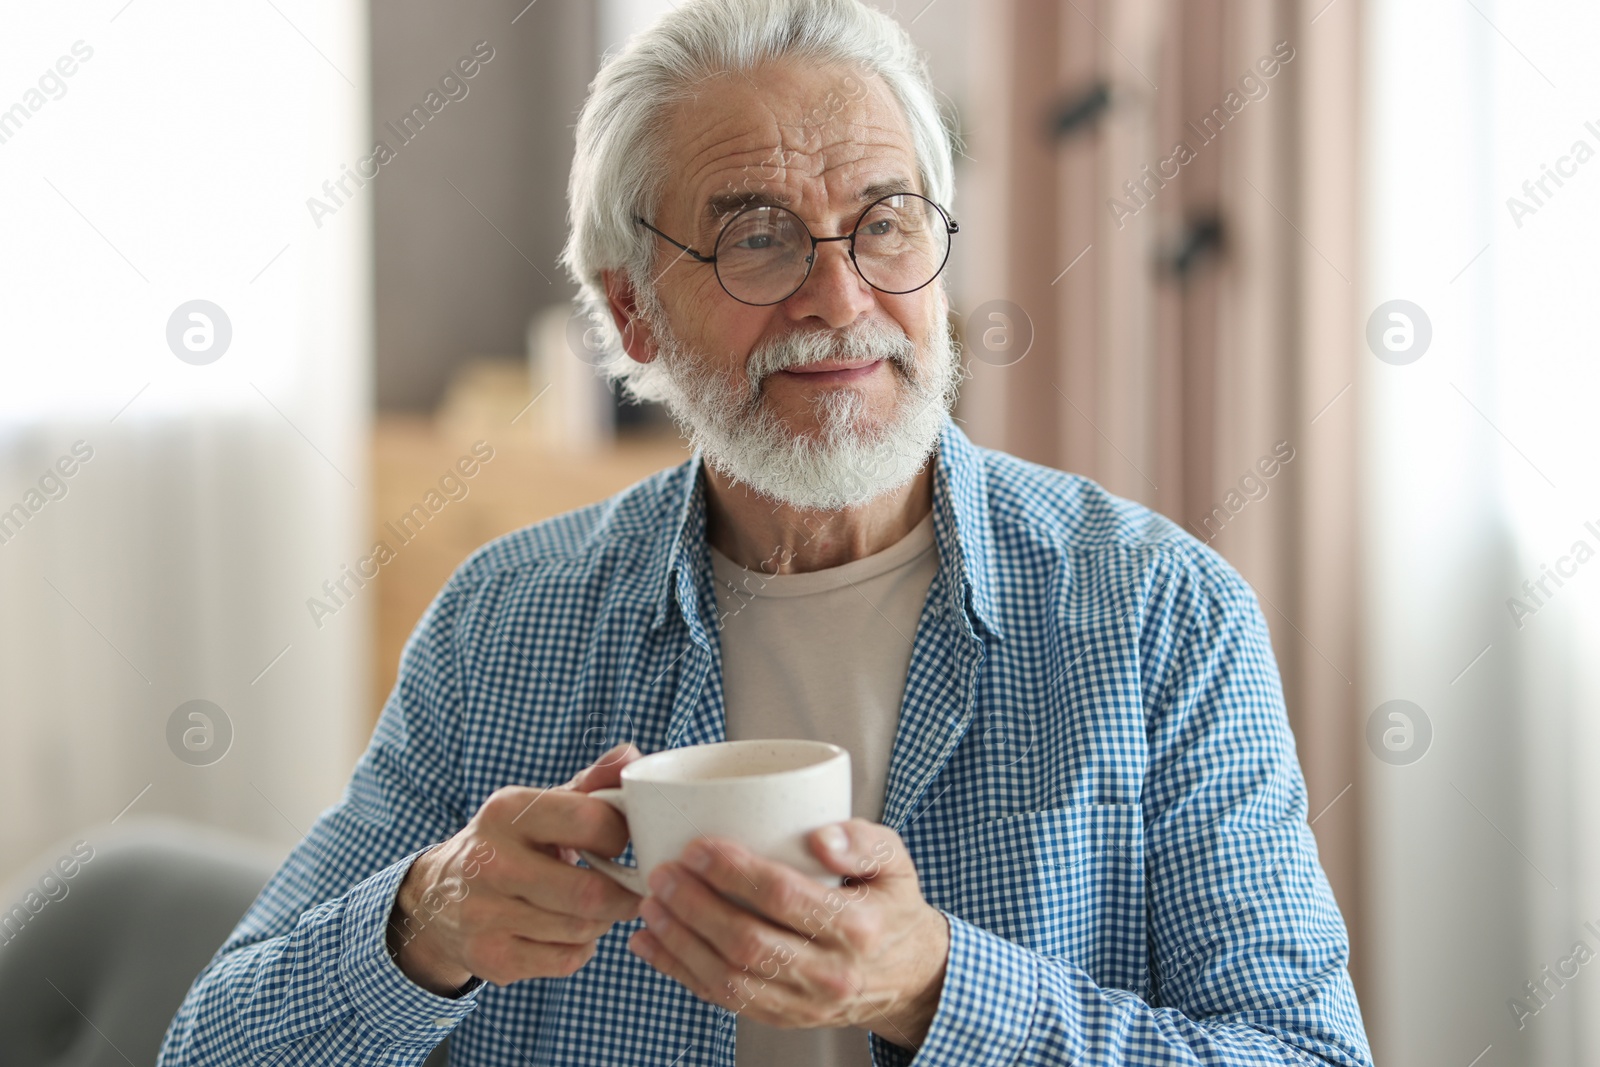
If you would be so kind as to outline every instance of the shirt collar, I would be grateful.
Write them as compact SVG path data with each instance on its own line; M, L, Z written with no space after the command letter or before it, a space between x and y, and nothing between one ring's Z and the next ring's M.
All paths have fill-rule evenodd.
M995 548L986 487L986 469L982 450L973 444L947 414L937 443L933 499L935 537L943 566L952 567L948 589L959 616L979 623L995 637L1002 637L996 602ZM652 575L653 631L664 622L674 600L692 635L701 641L716 610L707 543L702 449L697 447L689 459L669 473L662 487L662 522L648 554L648 573Z

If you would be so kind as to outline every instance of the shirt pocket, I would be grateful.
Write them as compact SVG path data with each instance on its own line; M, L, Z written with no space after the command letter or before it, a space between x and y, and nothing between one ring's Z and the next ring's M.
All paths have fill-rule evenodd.
M1101 803L1031 811L981 823L961 832L963 859L954 912L974 924L1042 954L1072 960L1100 984L1142 993L1145 987L1148 963L1142 810L1139 804Z

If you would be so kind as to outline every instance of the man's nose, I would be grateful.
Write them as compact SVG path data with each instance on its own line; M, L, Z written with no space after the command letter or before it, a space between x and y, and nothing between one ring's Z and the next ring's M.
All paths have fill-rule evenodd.
M815 317L833 329L844 328L871 311L875 304L875 292L858 271L849 256L849 243L845 241L830 241L816 245L814 259L809 275L799 290L785 301L785 311L796 321Z

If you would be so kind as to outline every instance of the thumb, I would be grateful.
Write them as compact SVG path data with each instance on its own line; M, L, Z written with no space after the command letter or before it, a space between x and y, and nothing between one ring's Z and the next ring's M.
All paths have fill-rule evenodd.
M914 867L899 835L889 827L860 818L852 819L818 828L811 836L811 848L827 869L835 873L865 880L909 875L915 877Z
M603 788L611 788L620 785L620 771L631 762L641 757L642 753L630 741L614 746L588 767L581 771L567 784L567 788L586 793Z

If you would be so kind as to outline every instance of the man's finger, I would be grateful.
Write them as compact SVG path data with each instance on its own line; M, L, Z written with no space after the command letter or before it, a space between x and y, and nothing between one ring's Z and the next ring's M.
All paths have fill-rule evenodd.
M726 838L699 838L686 847L682 859L692 866L697 859L705 863L698 876L714 890L764 917L809 939L815 939L827 930L831 917L839 911L847 899L859 892L833 889L788 865L761 857Z
M704 999L732 1008L725 998L729 992L740 993L737 978L757 976L762 986L798 955L798 946L787 940L781 928L727 901L693 875L679 870L676 889L667 900L656 893L642 901L640 912L651 935L689 972L690 980L672 974Z
M830 871L864 881L887 877L915 876L915 868L900 836L889 827L860 818L852 819L820 828L810 835L809 843L812 851Z
M494 821L542 852L552 854L551 845L585 849L610 857L620 854L627 845L629 834L626 822L621 813L605 802L571 789L554 789L508 792L502 810L510 815ZM522 804L519 810L513 805Z
M581 771L567 784L566 788L586 793L603 788L619 787L621 770L634 760L640 758L642 754L630 741L615 746L602 755L592 764Z
M571 865L540 852L533 852L498 872L492 884L496 889L537 909L574 918L610 922L627 921L635 916L640 898L599 872Z

